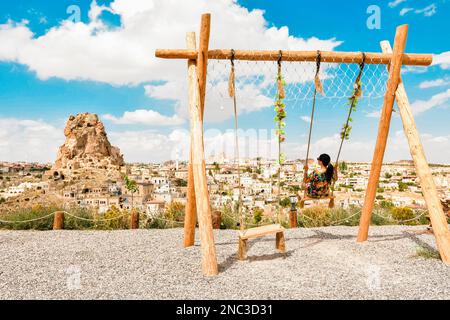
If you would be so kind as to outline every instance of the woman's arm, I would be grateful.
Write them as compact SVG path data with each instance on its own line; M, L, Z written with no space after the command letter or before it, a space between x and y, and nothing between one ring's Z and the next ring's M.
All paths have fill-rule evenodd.
M311 182L310 181L310 176L308 174L308 170L309 168L307 164L304 167L304 179L303 179L305 183Z

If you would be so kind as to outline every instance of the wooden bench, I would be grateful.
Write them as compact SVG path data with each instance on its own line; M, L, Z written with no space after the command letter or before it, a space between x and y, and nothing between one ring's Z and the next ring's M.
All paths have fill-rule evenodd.
M305 201L320 200L329 200L329 204L328 207L330 208L334 208L334 202L335 196L314 197L310 197L306 196L302 198L299 203L299 206L302 210L304 207Z
M284 253L286 249L285 246L284 228L279 224L273 224L269 225L247 229L245 230L239 231L239 243L238 256L239 260L246 260L247 256L246 251L247 253L247 239L258 238L270 235L276 235L276 248L279 252Z

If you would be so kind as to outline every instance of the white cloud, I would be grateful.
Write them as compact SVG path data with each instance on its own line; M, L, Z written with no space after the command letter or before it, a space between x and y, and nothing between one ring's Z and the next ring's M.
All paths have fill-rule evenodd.
M415 9L413 8L402 8L399 13L400 16L404 16L405 15L409 12Z
M433 65L438 65L443 69L445 70L450 69L450 51L447 51L440 54L437 54L433 55Z
M434 95L428 100L417 100L411 104L411 109L414 114L418 114L426 111L432 108L440 106L446 103L450 100L450 88L445 91Z
M415 74L419 74L427 72L427 67L421 66L402 66L401 71L402 74L409 74L407 73Z
M388 6L392 8L393 8L400 4L404 2L406 2L406 0L395 0L393 1L388 3Z
M314 49L331 50L342 43L334 39L322 40L315 37L305 39L291 36L287 27L269 27L261 10L248 10L240 6L233 0L211 1L203 0L194 1L172 0L162 1L140 0L115 0L108 6L99 6L93 1L89 14L90 23L74 23L66 21L60 25L52 28L45 34L36 38L26 23L17 24L11 21L0 26L0 60L13 61L26 65L41 79L56 77L68 80L92 80L118 85L138 84L158 80L178 80L186 77L186 61L165 61L154 57L155 48L185 48L185 32L198 30L200 14L207 11L212 13L211 47L231 47L245 49L275 49L310 50ZM104 9L120 16L123 26L111 30L99 20L100 14Z
M209 1L205 0L192 1L174 0L161 1L143 0L116 0L107 5L99 5L93 0L88 16L91 20L87 23L66 21L52 28L40 37L35 37L27 22L17 23L10 21L0 26L0 61L13 61L25 65L42 80L56 77L68 80L89 80L109 83L115 85L137 85L157 81L166 84L155 86L146 86L146 93L153 98L173 100L179 117L187 119L187 108L186 61L157 59L154 54L156 48L184 48L186 32L198 30L200 15L205 12L212 13L210 48L217 48L310 50L333 50L342 43L333 38L323 40L316 37L302 38L290 35L287 27L270 26L264 17L262 10L249 10L241 6L234 0ZM273 95L268 95L262 89L267 82L238 84L239 113L245 113L262 110L272 104ZM205 121L221 121L232 116L232 108L226 106L222 94L218 90L226 89L227 83L222 79L212 79L214 72L210 72L210 80L218 80L215 91L207 95L208 110L205 114ZM120 16L122 24L120 28L111 29L99 19L103 10ZM244 74L248 79L268 72L269 68L259 70L250 68L251 74ZM267 79L273 80L273 71ZM243 67L238 69L242 76ZM175 6L179 15L173 12Z
M302 120L307 123L310 123L311 121L311 117L309 116L301 116L301 120Z
M208 86L205 103L205 121L210 122L219 122L234 116L232 101L227 94L228 82L222 81L212 87ZM177 112L180 117L188 119L188 93L186 81L170 81L162 85L149 85L145 86L145 92L150 97L158 99L162 99L175 100ZM262 110L273 105L273 100L262 93L262 88L254 84L246 84L239 87L237 83L236 91L238 114L243 114Z
M440 79L430 80L421 82L419 85L419 88L424 89L430 88L437 87L445 86L450 84L450 81L446 79L442 79L442 78Z
M381 111L379 110L375 111L369 112L366 113L366 117L373 118L380 118L381 114Z
M437 11L437 7L434 3L422 9L418 9L414 11L417 14L422 14L423 12L423 15L429 17L429 16L433 16Z
M141 130L138 131L112 132L108 135L112 144L120 148L121 151L124 155L125 161L130 162L162 162L171 159L176 159L177 155L177 149L180 150L180 159L187 159L187 154L184 148L189 145L189 132L185 130L175 130L167 135L150 130Z
M127 111L120 117L116 117L107 113L101 117L106 120L110 121L115 124L140 124L158 126L175 126L183 124L185 120L177 115L174 115L170 117L161 114L153 110L140 109L133 111Z
M5 161L27 161L50 162L55 160L58 147L64 142L63 128L58 128L41 120L25 120L13 118L0 118L0 160Z

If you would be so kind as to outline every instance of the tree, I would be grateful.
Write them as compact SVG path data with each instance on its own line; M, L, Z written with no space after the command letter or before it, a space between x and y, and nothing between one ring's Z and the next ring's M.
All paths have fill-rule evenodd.
M391 174L387 172L384 174L384 176L387 180L388 179L392 178L392 174Z
M400 192L403 192L407 190L408 186L407 184L402 182L398 182L398 188Z
M281 206L285 208L289 207L291 205L290 200L287 196L286 198L285 198L279 201L281 202L279 202L280 206Z
M125 176L125 186L127 190L131 193L131 197L132 201L131 203L131 207L133 210L134 202L133 204L134 198L134 193L136 193L139 189L136 181L131 179L130 180L128 176Z
M339 163L339 170L342 172L344 172L348 170L348 167L346 162L344 161L343 161Z
M175 185L178 187L186 187L187 185L187 181L183 179L179 179L179 178L175 180Z

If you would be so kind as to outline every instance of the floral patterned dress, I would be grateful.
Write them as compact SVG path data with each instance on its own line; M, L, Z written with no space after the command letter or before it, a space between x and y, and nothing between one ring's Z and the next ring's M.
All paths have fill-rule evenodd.
M328 196L330 191L328 181L327 181L325 172L319 172L318 170L314 170L313 172L309 174L306 178L306 188L308 196L316 198Z

